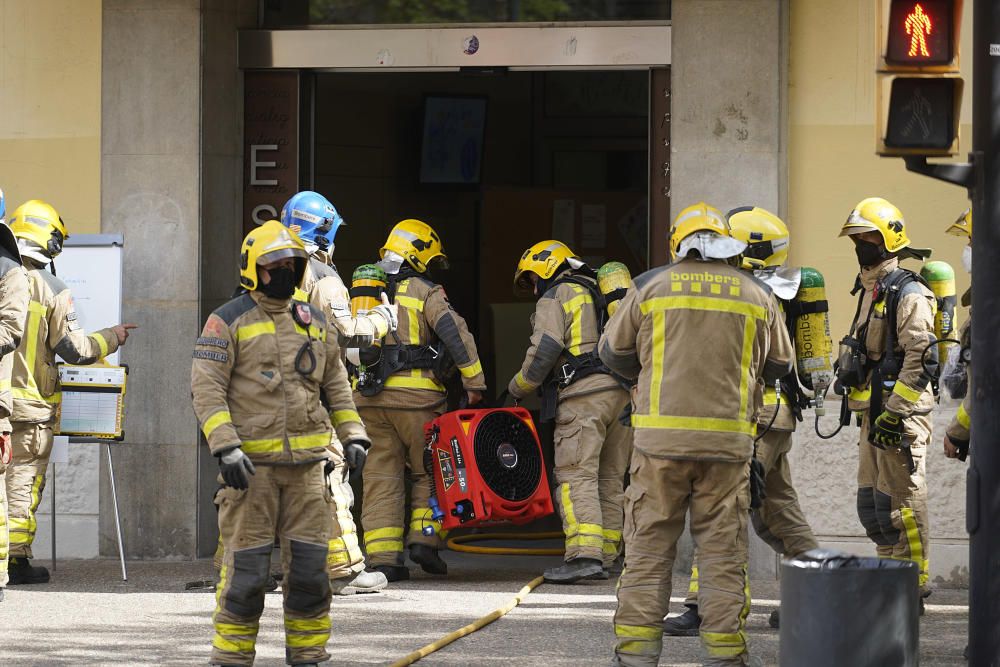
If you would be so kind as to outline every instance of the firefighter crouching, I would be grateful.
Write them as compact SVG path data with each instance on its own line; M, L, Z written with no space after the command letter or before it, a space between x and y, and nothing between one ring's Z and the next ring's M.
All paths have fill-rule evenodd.
M310 256L300 290L296 298L310 303L324 314L332 332L336 334L342 350L349 348L367 348L396 329L396 307L389 304L385 295L381 293L381 303L362 314L352 315L348 291L332 262L336 233L346 223L330 201L316 192L302 191L287 201L281 212L281 223L296 232L303 241ZM329 449L333 463L334 522L328 558L329 571L333 593L339 595L376 592L385 588L388 582L381 572L366 570L351 509L354 495L345 472L349 469L352 476L360 474L365 463L366 449L355 442L345 450L341 442L334 436ZM356 421L360 418L356 412L334 412L331 416L335 426L342 421Z
M614 626L618 641L613 664L631 667L655 667L662 651L662 620L668 608L677 542L690 510L690 527L699 551L701 589L699 594L700 630L706 665L744 665L750 662L744 626L750 603L746 579L748 550L749 466L754 431L754 394L758 381L772 385L791 370L793 352L784 320L769 287L736 266L746 244L731 237L727 221L717 209L702 203L681 211L672 228L671 247L676 262L641 274L609 323L599 345L601 360L614 372L638 382L632 422L635 442L630 468L630 485L625 493L625 568L620 580Z
M518 400L543 387L542 422L555 418L555 455L556 497L566 537L565 564L544 571L547 582L567 584L586 578L608 578L611 565L620 552L623 521L623 483L631 451L632 431L618 420L631 400L625 381L615 377L596 355L597 343L608 317L604 296L599 289L595 274L565 244L551 239L537 243L523 253L514 276L515 293L534 294L538 299L533 319L533 333L521 369L508 384L508 392Z
M427 223L410 218L395 225L380 252L379 266L388 277L387 292L398 308L398 328L382 340L380 346L360 353L360 363L352 369L357 378L355 400L373 442L364 471L364 495L361 521L368 560L372 567L386 575L390 582L410 578L404 559L404 545L409 548L409 557L427 573L445 575L448 567L438 554L443 545L440 522L434 520L429 504L430 480L422 462L425 445L424 425L442 413L448 400L443 382L457 367L469 406L479 402L486 385L476 346L464 319L451 307L443 288L433 281L432 271L448 266L440 237ZM408 469L412 483L409 528L404 528L405 478Z
M336 336L329 331L322 311L291 298L302 279L308 256L301 241L277 221L270 221L249 233L242 245L241 284L247 291L211 313L196 344L192 369L193 406L212 453L219 458L221 487L215 498L224 552L213 623L215 627L211 663L219 665L252 665L273 544L277 535L281 548L287 661L294 665L313 665L330 657L325 648L330 632L330 584L327 567L332 511L332 491L328 453L332 428L329 413L356 413ZM369 440L359 419L339 419L335 433L342 443L367 447Z

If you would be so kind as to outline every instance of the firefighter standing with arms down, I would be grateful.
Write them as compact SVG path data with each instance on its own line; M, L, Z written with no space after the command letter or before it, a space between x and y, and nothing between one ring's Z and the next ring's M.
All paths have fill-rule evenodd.
M632 424L635 429L630 485L625 493L625 569L620 580L614 626L618 641L613 664L629 667L654 667L662 651L662 621L669 603L673 562L688 511L700 562L699 610L703 619L700 632L707 665L750 665L744 626L750 603L746 580L748 550L747 520L750 503L749 466L754 431L755 389L760 381L772 386L791 370L793 352L783 317L769 287L736 266L746 244L731 237L727 221L718 210L701 202L680 212L673 226L669 245L677 262L639 275L600 340L600 358L614 373L638 380Z
M404 563L404 536L410 559L430 574L446 575L447 566L438 553L443 546L440 523L432 518L429 474L424 470L423 457L425 446L424 425L442 413L448 400L443 382L457 366L469 406L479 403L486 386L477 348L464 320L451 306L442 287L434 282L431 273L448 265L440 237L428 224L411 218L395 224L380 252L379 267L387 274L389 295L398 307L398 327L354 369L357 376L355 400L374 443L364 470L364 495L361 521L369 564L393 582L410 578ZM405 475L408 467L412 482L409 530L404 531Z
M597 356L597 343L607 317L603 294L599 290L595 274L562 242L553 240L538 242L523 253L514 276L515 293L536 295L538 301L532 318L533 334L520 371L509 381L508 392L518 400L543 387L542 422L555 418L555 474L558 485L556 495L566 537L565 564L545 570L545 581L566 584L589 578L607 578L613 561L620 552L623 520L623 484L631 450L632 430L618 421L631 398L623 380L614 377Z
M79 365L92 364L115 352L127 339L135 324L120 324L88 334L80 328L69 288L47 268L61 252L68 233L64 222L52 206L40 200L29 200L15 210L10 221L10 227L16 237L28 277L29 299L24 334L14 356L11 389L13 395L12 432L13 461L7 472L6 483L9 507L10 556L9 573L11 584L46 583L49 579L48 569L30 564L36 527L35 513L39 505L45 485L45 475L53 442L53 428L61 394L56 359L57 354L68 363Z
M213 454L219 458L221 489L216 493L219 527L225 549L219 582L211 663L221 665L252 665L273 544L279 537L282 557L286 660L292 665L312 665L330 658L325 647L330 635L330 584L327 567L332 511L332 465L327 454L333 433L329 413L356 411L335 335L329 332L323 312L291 297L301 283L308 257L301 240L277 221L269 221L249 233L242 244L240 283L247 291L211 313L196 344L192 369L192 391L194 410ZM369 442L361 421L341 420L335 428L337 437L346 444L367 447Z
M6 469L12 455L11 426L10 419L13 403L10 386L13 367L13 354L21 340L28 306L29 291L27 274L23 267L15 236L5 222L4 194L0 189L0 601L2 601L7 580L9 539L7 525Z
M757 418L758 434L756 457L763 467L765 493L761 507L751 511L751 520L756 533L779 554L794 557L819 546L802 512L792 481L788 454L791 450L796 421L802 421L802 409L809 404L794 370L782 379L780 395L772 385L763 390L764 405ZM800 316L825 311L826 300L806 302L797 298L804 290L815 289L818 273L811 269L790 268L785 266L789 250L789 231L780 218L761 208L748 206L731 210L727 216L733 237L747 244L741 266L770 287L779 301L797 358L805 352L798 348L795 332ZM683 615L664 621L664 633L674 636L697 636L700 623L698 612L698 571L695 565L685 605L689 608ZM827 366L825 374L814 383L812 374L799 370L814 386L808 387L821 396L832 379L827 353L823 360ZM831 350L828 327L813 326L812 337L823 336L824 341L812 340L813 349ZM775 609L770 618L771 627L779 627L779 612ZM808 288L803 279L810 280Z
M310 255L298 298L307 301L322 312L338 337L341 348L367 348L395 330L397 322L396 307L382 294L382 303L365 313L352 316L349 293L332 262L336 233L346 223L329 200L315 192L303 190L288 200L281 210L281 223L297 233ZM366 449L354 443L346 451L338 439L334 438L330 449L334 467L334 522L328 559L332 593L341 595L376 592L386 587L387 579L381 572L365 570L364 556L361 552L356 528L351 511L353 492L348 482L345 468L350 470L352 475L360 475L365 463ZM360 420L357 412L335 412L331 415L335 426L343 420Z
M918 275L899 266L900 260L909 257L922 259L931 255L929 250L912 248L901 211L883 198L868 198L858 203L843 226L839 236L849 236L854 243L860 269L853 293L859 293L858 308L848 336L842 341L838 369L838 380L848 391L848 407L862 415L859 449L857 508L859 520L876 546L879 557L910 560L919 565L920 607L922 612L929 589L927 489L925 471L926 450L933 434L930 414L935 402L929 376L923 366L924 353L934 339L935 296Z

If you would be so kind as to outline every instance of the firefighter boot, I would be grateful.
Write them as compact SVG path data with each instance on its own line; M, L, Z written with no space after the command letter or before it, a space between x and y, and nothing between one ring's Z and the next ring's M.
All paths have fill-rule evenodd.
M669 636L698 636L701 623L701 618L698 613L698 607L689 605L686 610L682 615L666 619L663 623L663 633Z
M594 575L602 574L603 569L602 562L596 559L586 558L576 558L556 567L547 569L544 573L545 582L560 584L571 584L582 579L586 579Z
M769 626L776 629L780 628L780 609L776 609L770 614L769 621Z
M362 571L354 575L331 580L331 588L334 595L344 596L363 593L374 593L382 590L388 585L388 577L383 572L375 571Z
M49 572L45 567L39 566L31 566L29 558L19 557L13 557L9 559L8 575L9 573L9 584L14 585L48 583L50 579Z
M447 575L447 564L439 555L438 550L423 544L412 544L409 548L409 557L416 563L426 572L430 574L441 575Z
M393 582L409 580L410 578L410 574L407 567L398 565L378 565L373 567L376 572L380 573L386 578L387 582Z

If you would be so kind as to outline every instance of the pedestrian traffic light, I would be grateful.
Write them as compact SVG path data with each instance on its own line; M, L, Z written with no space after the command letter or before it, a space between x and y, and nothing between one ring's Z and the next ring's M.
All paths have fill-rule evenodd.
M960 114L963 81L959 72L959 36L961 20L962 0L881 0L879 8L880 20L876 99L877 132L876 153L883 156L948 156L958 153Z

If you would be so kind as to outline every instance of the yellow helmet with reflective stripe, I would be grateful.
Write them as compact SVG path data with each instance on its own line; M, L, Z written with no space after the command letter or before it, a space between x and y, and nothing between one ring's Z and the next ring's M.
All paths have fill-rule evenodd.
M241 286L249 290L258 289L258 267L286 258L297 259L297 286L301 281L309 255L306 251L303 243L296 234L276 220L270 220L248 233L241 246L240 281Z
M714 232L723 236L730 236L729 226L722 213L718 209L703 202L699 202L682 210L675 219L670 232L670 249L673 257L677 257L678 250L681 242L687 237L697 232L704 231Z
M28 242L32 245L37 246L37 250L45 257L52 260L61 253L64 240L69 237L66 227L57 211L49 204L41 200L29 200L18 207L14 212L9 222L11 230L17 238Z
M849 215L840 232L840 236L847 236L872 231L878 231L883 239L886 251L890 253L895 253L910 245L910 241L906 233L903 215L898 208L883 198L874 197L865 199L858 203Z
M392 252L398 254L417 272L424 273L435 259L445 267L447 266L447 258L443 250L443 245L438 235L431 226L424 222L416 219L407 219L399 222L393 227L385 244L380 250L380 258L384 258L387 252Z
M532 287L526 274L533 273L543 280L547 280L554 276L557 271L568 259L577 257L572 250L562 242L555 240L547 240L536 243L523 253L518 263L514 278L514 287L515 293L532 292Z
M749 244L743 254L742 269L756 269L766 267L778 267L784 265L787 259L790 235L787 227L782 220L765 209L747 206L731 210L727 215L732 237Z
M965 211L958 219L947 228L946 233L958 236L964 236L971 240L972 236L972 213L970 208Z

